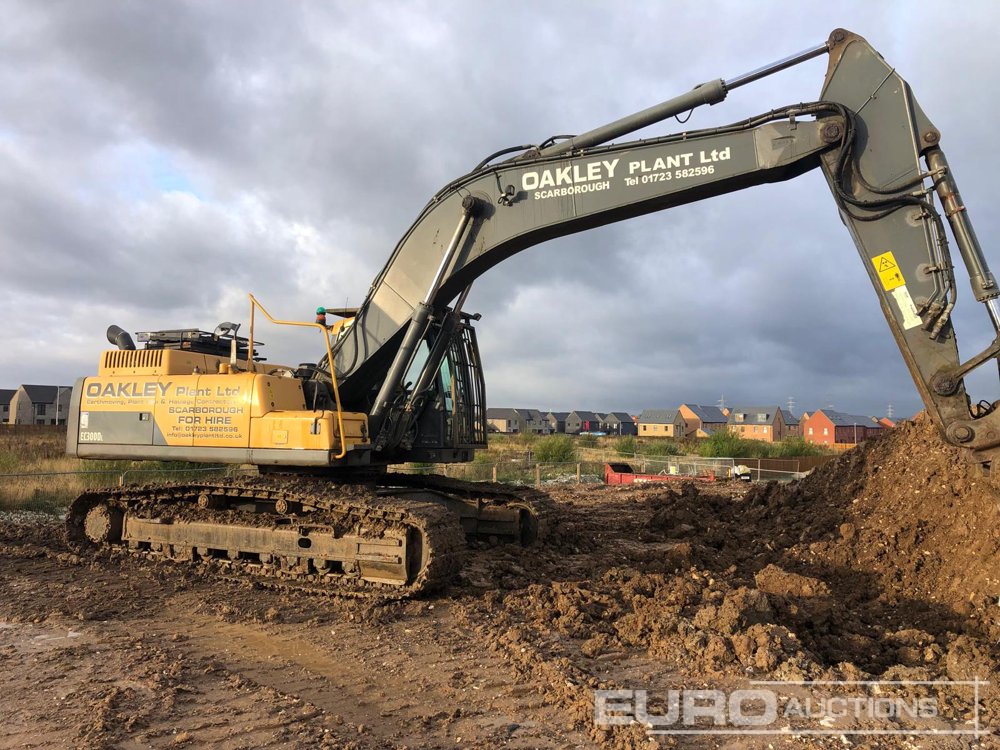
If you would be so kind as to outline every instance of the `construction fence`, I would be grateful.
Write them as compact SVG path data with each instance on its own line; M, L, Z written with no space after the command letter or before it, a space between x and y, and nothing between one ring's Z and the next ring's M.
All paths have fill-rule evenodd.
M708 458L693 456L646 457L642 456L615 456L607 461L597 460L541 463L527 458L490 462L480 460L462 464L407 464L391 468L409 473L435 473L470 481L486 481L533 486L561 484L599 484L605 482L605 464L626 464L637 475L669 479L728 480L739 474L747 475L751 481L787 481L800 478L817 466L836 457L826 456L779 459L735 458ZM111 485L152 484L254 474L255 467L224 466L168 467L119 466L112 468L100 468L92 470L0 473L0 509L50 507L54 510L67 505L76 495L87 490Z
M724 480L741 473L749 474L751 481L788 481L801 478L818 466L837 457L833 455L777 459L769 458L710 458L695 456L646 457L642 455L626 456L608 453L607 459L557 463L534 462L528 455L494 462L479 461L463 464L408 464L395 469L411 473L435 473L470 481L489 481L525 485L602 483L604 479L605 465L627 463L635 474L682 478Z

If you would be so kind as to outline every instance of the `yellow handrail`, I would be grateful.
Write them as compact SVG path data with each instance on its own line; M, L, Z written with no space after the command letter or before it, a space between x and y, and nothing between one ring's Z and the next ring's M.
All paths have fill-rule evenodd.
M291 321L278 320L271 316L261 303L252 294L248 294L251 303L250 320L248 343L248 354L247 365L248 371L254 372L253 350L255 309L259 308L269 321L275 324L305 327L314 327L320 329L323 335L327 352L327 361L329 366L337 413L337 419L341 445L340 453L333 457L337 460L345 457L347 452L340 397L334 369L334 362L328 329L324 324L313 322Z

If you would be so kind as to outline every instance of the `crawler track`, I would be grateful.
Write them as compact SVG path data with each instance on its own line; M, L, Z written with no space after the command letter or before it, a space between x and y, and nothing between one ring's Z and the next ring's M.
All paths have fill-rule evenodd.
M529 489L458 481L444 477L387 474L368 484L342 484L318 477L267 476L215 482L114 488L84 493L71 506L66 520L68 540L84 555L97 549L172 560L210 570L221 577L248 579L270 587L333 595L393 599L409 597L447 585L460 570L467 534L495 538L499 528L525 545L542 537L551 520L553 505L546 495Z

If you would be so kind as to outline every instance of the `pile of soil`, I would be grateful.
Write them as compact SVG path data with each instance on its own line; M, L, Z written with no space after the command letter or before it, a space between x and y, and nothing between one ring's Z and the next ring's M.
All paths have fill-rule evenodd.
M886 603L898 605L908 602L934 610L950 621L965 621L994 641L1000 640L997 599L1000 588L1000 527L998 523L998 491L961 450L943 442L927 417L922 417L915 422L903 423L883 437L847 453L795 485L760 485L746 497L748 519L757 527L777 531L783 542L793 541L784 553L800 567L834 573L839 567L865 589L875 586L883 591ZM860 593L840 585L840 594L855 596Z
M466 606L468 622L527 675L547 671L550 684L582 721L593 705L577 686L603 689L689 685L711 678L714 685L737 679L818 680L990 680L983 703L986 718L1000 716L998 695L1000 561L999 494L959 450L945 444L928 420L919 419L849 452L797 483L757 485L741 493L690 484L677 489L605 490L603 504L566 513L556 549L521 566L536 581L514 593L495 588ZM629 747L633 732L595 732L595 738ZM496 562L493 580L503 580L508 563Z

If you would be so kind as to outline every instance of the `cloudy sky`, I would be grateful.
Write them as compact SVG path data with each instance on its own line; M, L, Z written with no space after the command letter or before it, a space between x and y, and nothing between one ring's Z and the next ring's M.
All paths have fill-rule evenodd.
M0 383L66 383L94 371L111 322L131 331L213 326L221 320L247 320L250 290L278 317L308 319L316 305L358 305L396 242L434 191L496 149L589 129L714 79L727 79L825 40L838 25L864 35L907 79L942 137L987 256L1000 268L995 245L1000 219L990 202L1000 159L994 148L997 4L909 2L503 2L21 2L0 0ZM920 404L859 260L819 173L780 185L763 187L576 235L527 250L478 280L466 309L484 314L478 329L492 406L633 411L687 402L783 403L794 396L796 411L830 405L853 412L911 414ZM732 93L726 103L695 111L688 129L731 122L790 103L817 99L827 61L821 58ZM965 273L960 273L959 342L966 356L991 339L984 312L971 299ZM319 357L315 335L261 330L269 360L294 363ZM976 398L997 398L996 372L973 382ZM671 120L640 135L682 129Z

